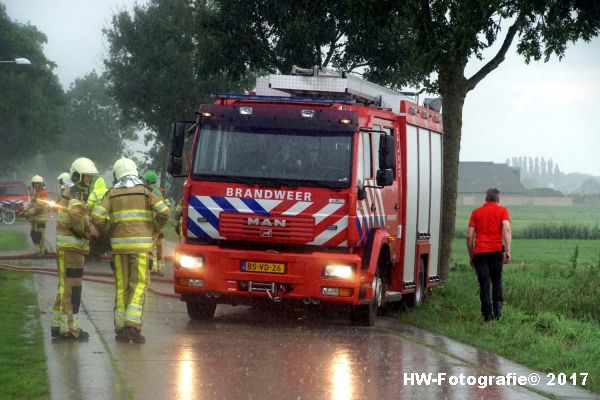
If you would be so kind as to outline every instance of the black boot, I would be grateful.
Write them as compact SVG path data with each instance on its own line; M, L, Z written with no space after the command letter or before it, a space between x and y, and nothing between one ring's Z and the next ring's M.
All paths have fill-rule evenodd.
M115 339L121 342L128 342L130 341L136 343L145 343L145 337L140 334L140 329L131 326L127 326L122 329L117 331Z
M61 334L60 337L61 339L70 340L83 341L87 341L89 338L89 334L85 331L81 329L78 330L78 331L66 333L67 334Z
M137 328L129 326L131 327L126 327L127 330L128 328L128 333L127 333L131 341L135 343L145 343L145 337L141 335L141 330Z
M495 302L493 305L493 309L494 319L499 320L502 314L502 302Z
M129 336L126 334L125 329L126 328L122 328L115 331L115 340L119 342L129 343Z

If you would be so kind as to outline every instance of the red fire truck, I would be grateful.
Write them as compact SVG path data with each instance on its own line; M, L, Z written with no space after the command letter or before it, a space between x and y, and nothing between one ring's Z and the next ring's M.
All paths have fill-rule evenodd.
M402 94L344 73L317 69L305 70L296 68L291 75L272 75L258 79L254 95L216 95L216 103L201 106L193 127L181 122L173 124L169 171L174 176L184 176L182 239L176 250L174 269L174 289L185 303L191 319L213 318L217 304L252 304L268 302L342 306L348 309L352 324L372 325L380 308L387 303L404 299L416 307L421 303L427 291L439 283L438 271L442 188L442 116L432 109L418 105ZM194 133L189 162L183 162L184 136ZM181 175L183 163L188 165L189 173Z

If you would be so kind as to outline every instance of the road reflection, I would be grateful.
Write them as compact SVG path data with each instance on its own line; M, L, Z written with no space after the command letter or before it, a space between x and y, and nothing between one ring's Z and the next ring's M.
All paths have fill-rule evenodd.
M332 399L334 400L349 400L353 398L353 387L352 374L349 354L345 351L343 352L339 352L334 355L331 360Z
M180 351L179 355L177 381L177 399L184 400L200 399L199 394L195 394L194 389L196 378L196 369L198 364L194 365L193 354L189 348L185 348Z

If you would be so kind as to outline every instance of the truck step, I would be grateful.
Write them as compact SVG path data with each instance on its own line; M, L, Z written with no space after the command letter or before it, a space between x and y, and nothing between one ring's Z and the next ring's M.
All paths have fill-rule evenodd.
M402 297L402 296L401 292L391 291L386 291L385 294L384 301L387 302L392 302L399 301Z

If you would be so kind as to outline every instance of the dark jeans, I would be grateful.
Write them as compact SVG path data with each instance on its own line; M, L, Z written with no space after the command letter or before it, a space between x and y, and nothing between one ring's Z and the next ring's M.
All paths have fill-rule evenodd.
M502 279L503 257L503 252L492 252L488 253L481 253L474 256L474 262L479 284L480 290L481 311L485 320L487 320L493 317L499 318L501 314L501 309L503 300ZM491 282L491 295L492 303L490 300L490 280Z

